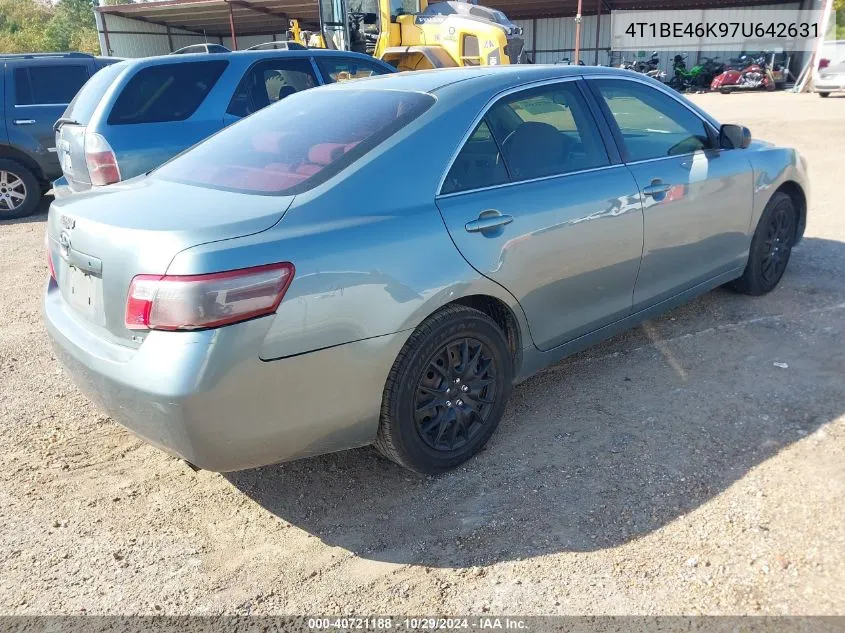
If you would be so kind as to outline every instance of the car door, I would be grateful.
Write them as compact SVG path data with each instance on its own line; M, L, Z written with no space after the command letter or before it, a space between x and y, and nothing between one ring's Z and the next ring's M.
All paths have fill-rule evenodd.
M643 237L642 211L636 183L629 170L620 163L608 134L604 137L576 78L510 92L498 98L475 125L446 174L437 202L454 243L468 262L481 273L499 283L518 299L526 314L534 343L544 351L629 315L633 290L642 253Z
M319 84L314 67L310 59L306 57L278 57L263 60L252 65L244 74L233 95L226 112L224 123L228 125L265 107L281 100L293 93L315 87Z
M77 92L89 78L91 65L84 59L70 61L45 57L38 59L19 59L7 62L6 108L7 131L10 144L21 148L36 160L47 178L54 178L62 174L56 153L53 125L60 117Z
M588 79L618 140L624 159L636 179L643 197L645 235L643 259L634 294L635 311L673 296L720 275L744 266L749 242L747 237L752 213L752 172L746 156L740 151L718 149L717 135L713 127L681 100L641 81L617 78Z

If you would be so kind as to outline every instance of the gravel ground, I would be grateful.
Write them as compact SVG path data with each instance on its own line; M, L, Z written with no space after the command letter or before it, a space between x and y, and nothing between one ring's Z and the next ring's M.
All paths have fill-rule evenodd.
M721 120L747 123L756 136L799 147L811 162L813 193L807 234L778 290L757 300L720 290L547 370L517 388L502 425L485 452L458 471L436 478L417 478L364 449L234 474L197 473L125 432L81 397L51 354L39 313L46 271L42 245L45 215L0 225L0 525L0 610L3 614L434 613L597 614L845 614L845 345L845 215L842 211L845 99L778 93L694 97Z

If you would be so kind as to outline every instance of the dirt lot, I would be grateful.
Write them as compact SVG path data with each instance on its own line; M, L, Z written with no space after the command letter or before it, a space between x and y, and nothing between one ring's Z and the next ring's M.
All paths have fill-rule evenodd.
M136 439L93 408L75 388L52 356L39 313L46 271L42 247L45 215L0 225L0 543L0 611L4 613L402 613L625 614L629 613L790 614L845 614L845 288L845 171L845 99L785 94L713 95L694 97L721 120L748 124L756 136L797 146L810 160L814 185L807 232L778 291L757 300L721 290L554 367L517 388L503 424L485 452L458 471L435 479L413 476L364 449L236 474L198 473Z

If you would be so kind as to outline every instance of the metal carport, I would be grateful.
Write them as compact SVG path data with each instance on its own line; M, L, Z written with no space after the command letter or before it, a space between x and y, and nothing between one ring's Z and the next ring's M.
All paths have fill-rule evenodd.
M212 41L237 49L273 39L282 39L288 28L288 19L296 18L307 24L317 24L319 20L318 0L160 0L149 2L96 7L96 15L103 53L131 57L166 53L189 44ZM481 4L500 9L525 29L527 50L533 53L534 61L555 61L568 51L585 51L588 61L606 64L609 51L609 13L618 10L667 10L751 7L789 5L810 8L822 4L820 0L668 0L481 0ZM142 45L135 41L141 35L148 36Z

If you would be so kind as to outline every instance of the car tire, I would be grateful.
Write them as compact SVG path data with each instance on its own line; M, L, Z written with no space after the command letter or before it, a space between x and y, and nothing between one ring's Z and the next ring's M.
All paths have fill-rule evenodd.
M16 161L8 159L0 159L0 220L20 218L32 214L37 208L42 195L42 188L32 171ZM17 196L24 195L22 200Z
M821 98L826 98L830 96L830 92L820 92L818 93Z
M723 87L721 88L720 89L720 93L725 95L733 93L733 89L729 87Z
M480 451L495 431L503 415L512 385L513 359L506 337L496 322L483 312L461 305L448 305L429 317L411 335L398 356L389 374L384 392L379 426L374 447L385 457L408 469L425 474L441 473L462 463Z
M764 210L754 234L749 251L749 258L742 276L729 285L738 292L754 296L766 294L777 286L787 266L797 236L798 216L794 202L791 197L782 192L777 192L772 197Z

